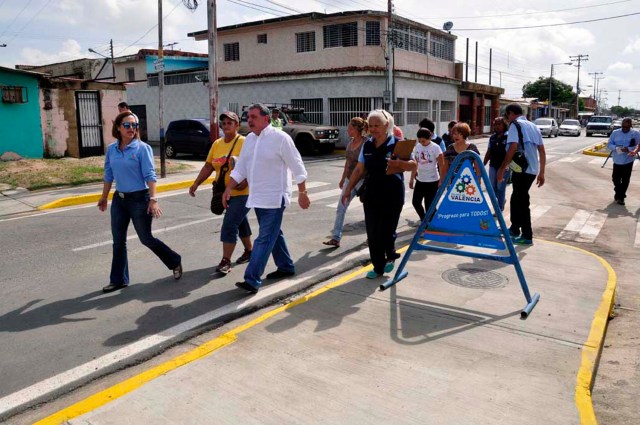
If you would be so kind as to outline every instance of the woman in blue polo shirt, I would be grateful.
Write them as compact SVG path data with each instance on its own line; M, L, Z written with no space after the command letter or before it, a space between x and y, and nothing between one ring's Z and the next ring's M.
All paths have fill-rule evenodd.
M172 250L165 244L153 236L151 231L152 219L160 217L162 213L155 195L156 189L156 175L152 147L138 139L138 117L129 110L117 115L112 128L112 134L117 140L108 147L105 159L104 184L102 196L98 202L99 211L106 211L108 202L108 196L113 182L116 181L116 187L111 206L111 226L113 241L113 253L109 284L102 289L106 293L126 287L129 283L129 275L126 243L128 225L132 222L141 243L151 249L173 273L173 277L177 280L182 276L181 256Z
M405 189L404 184L403 171L414 171L417 166L414 160L407 161L395 159L393 155L396 139L393 135L394 122L393 117L389 112L382 110L374 110L369 115L367 120L371 137L364 142L357 165L349 182L349 186L341 200L345 205L348 200L348 195L366 172L365 189L363 205L364 209L368 243L373 270L367 274L367 278L373 279L393 271L393 262L401 256L395 252L395 234L404 202Z

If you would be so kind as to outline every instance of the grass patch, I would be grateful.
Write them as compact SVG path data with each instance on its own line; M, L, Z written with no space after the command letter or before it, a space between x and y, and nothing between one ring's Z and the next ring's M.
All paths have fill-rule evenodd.
M9 185L13 188L18 187L34 190L56 187L75 186L84 184L102 182L103 174L104 156L77 159L73 158L47 159L24 159L17 161L0 162L0 183ZM197 167L188 164L167 160L165 162L167 174L193 171ZM160 175L160 161L156 158L156 173Z

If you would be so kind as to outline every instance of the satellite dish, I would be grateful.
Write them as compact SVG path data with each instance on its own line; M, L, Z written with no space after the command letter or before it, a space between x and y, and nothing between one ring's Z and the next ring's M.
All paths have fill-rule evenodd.
M450 31L451 30L453 26L453 22L449 21L446 21L443 26L443 30L448 31Z

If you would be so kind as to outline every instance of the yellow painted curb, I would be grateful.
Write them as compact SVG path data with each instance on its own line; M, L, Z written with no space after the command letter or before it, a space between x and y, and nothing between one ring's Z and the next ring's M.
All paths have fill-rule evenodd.
M34 425L57 425L62 424L69 420L90 412L106 404L131 392L158 377L187 364L204 357L236 341L239 334L282 312L308 301L329 290L342 285L359 275L373 269L373 265L368 265L348 274L337 280L328 284L309 294L267 312L257 318L235 328L224 334L166 362L97 393L35 423ZM407 250L407 246L398 251Z
M582 154L586 155L604 157L608 157L610 153L598 152L597 152L607 145L607 142L601 142L596 144L589 148L582 150Z
M597 425L597 421L593 407L592 395L593 379L606 334L609 319L613 316L613 311L617 281L616 273L607 261L596 254L573 246L550 241L542 241L548 243L571 248L594 257L604 266L608 273L607 285L602 295L601 302L595 313L587 340L584 344L581 351L581 363L578 372L575 393L575 400L582 425Z
M90 203L97 203L101 196L101 193L96 193L92 194L88 194L62 198L43 205L36 208L39 210L45 210L66 207ZM163 184L158 184L156 188L157 193L176 190L190 187L194 180L192 180ZM210 177L201 184L204 184L212 183L213 179ZM113 192L110 192L108 199L112 200Z

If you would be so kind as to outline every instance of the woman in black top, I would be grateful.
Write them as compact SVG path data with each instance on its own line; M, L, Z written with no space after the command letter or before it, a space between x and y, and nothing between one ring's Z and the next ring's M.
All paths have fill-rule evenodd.
M370 137L364 142L357 165L349 182L349 186L341 200L345 205L348 200L348 195L366 172L365 190L363 203L370 256L374 269L367 274L367 278L373 279L393 270L393 262L401 256L395 252L395 234L404 202L405 191L403 171L412 171L417 167L414 160L407 161L395 159L393 155L396 139L393 135L394 122L393 117L389 112L382 110L374 110L369 114L368 119Z
M504 117L498 117L493 122L493 128L494 132L490 138L488 148L483 161L484 165L489 164L489 176L491 184L496 196L501 211L504 211L506 199L506 188L510 175L510 170L507 168L504 173L504 177L502 182L498 182L497 175L498 171L502 164L506 155L506 145L508 124Z

